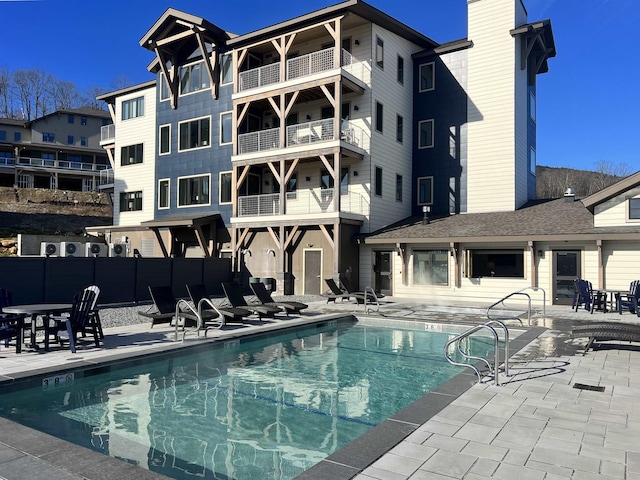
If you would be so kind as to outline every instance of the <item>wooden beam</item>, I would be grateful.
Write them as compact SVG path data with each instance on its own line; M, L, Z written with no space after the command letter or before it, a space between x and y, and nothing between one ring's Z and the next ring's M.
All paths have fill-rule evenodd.
M194 229L198 243L201 248L203 251L206 258L210 258L211 254L209 246L205 243L205 239L204 234L202 230L201 225L194 225Z
M272 227L268 226L267 229L271 236L271 237L278 248L280 247L280 242L279 238L276 234Z
M296 225L291 229L291 230L285 240L284 245L284 250L286 250L289 246L300 226Z
M330 234L325 225L321 224L318 226L328 241L332 250L334 247L334 240L332 235Z
M162 237L159 231L159 228L151 228L154 233L159 244L164 257L168 259L169 255L166 246Z

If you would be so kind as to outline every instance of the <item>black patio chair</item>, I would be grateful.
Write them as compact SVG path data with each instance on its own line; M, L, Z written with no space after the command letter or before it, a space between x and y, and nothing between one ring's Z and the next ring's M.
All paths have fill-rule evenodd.
M157 324L167 323L177 325L175 322L183 322L183 326L195 326L198 322L197 314L188 310L188 303L181 304L182 308L178 307L178 302L170 286L150 286L148 287L153 303L145 311L138 311L138 314L151 319L151 327Z
M90 314L95 302L96 293L94 289L86 288L82 291L74 296L71 312L68 316L51 316L45 319L48 324L45 334L45 349L48 349L48 336L53 334L62 345L64 341L69 341L69 346L72 353L76 353L76 344L78 340L78 334L91 330L96 347L100 347L100 338L96 323L92 318ZM50 322L54 323L52 326Z
M294 313L299 314L301 310L308 308L308 304L296 301L274 301L271 295L267 290L265 284L261 282L251 283L249 284L259 302L263 305L276 307L284 309L288 313Z
M621 316L624 310L627 310L631 313L635 313L640 317L640 312L638 308L638 305L640 301L640 280L635 280L630 283L630 287L628 293L621 293L623 292L616 293L616 302L618 307L618 311Z
M244 318L249 316L253 313L247 309L225 306L214 305L206 291L206 286L203 284L187 284L186 288L192 302L198 311L205 323L213 323L213 328L220 328L227 322L244 322ZM219 313L224 317L221 324L217 327L215 327L216 323L215 319L217 318Z
M607 293L592 289L591 282L581 279L577 280L578 295L575 304L575 311L578 311L579 307L583 305L586 310L593 314L595 309L606 311L606 305Z
M338 299L342 300L340 301L348 300L353 296L345 291L341 289L333 278L329 278L324 280L330 290L322 295L327 297L327 303L334 302Z
M248 304L242 293L240 285L232 283L222 283L223 290L226 298L232 307L246 309L258 315L261 322L263 317L274 318L277 313L281 312L280 308L272 306L262 305L254 305Z

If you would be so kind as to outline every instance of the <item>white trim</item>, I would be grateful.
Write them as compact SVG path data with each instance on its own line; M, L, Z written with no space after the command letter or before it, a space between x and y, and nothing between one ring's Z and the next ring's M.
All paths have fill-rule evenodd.
M417 205L433 205L434 189L434 176L423 176L416 179L416 197ZM430 189L430 197L429 201L425 202L420 202L420 181L424 179L429 179L431 188Z
M171 183L170 178L161 178L163 179L158 179L158 185L157 189L158 193L157 202L157 206L158 210L162 210L169 209L171 204L171 198L170 194L171 190ZM167 206L163 208L160 204L160 198L161 188L160 186L162 182L167 182L168 187L167 192Z
M418 145L418 149L426 149L433 148L435 143L434 136L434 127L435 123L434 119L425 119L427 120L422 120L418 122L418 130L417 135ZM421 134L420 136L422 124L426 123L431 122L431 144L425 145L421 145Z
M427 62L419 66L419 74L418 83L419 93L421 93L435 90L435 62ZM427 66L432 65L431 72L432 72L431 77L431 87L422 90L422 81L421 83L422 75L422 68Z
M223 112L220 112L219 119L219 144L222 145L228 145L233 143L233 111L227 111ZM230 115L232 124L231 123L230 129L231 137L231 141L227 142L223 142L222 136L223 128L223 122L222 117L225 115Z
M207 148L211 148L211 144L212 122L211 115L204 115L206 116L192 118L184 120L178 123L178 152L182 152L199 150ZM180 128L182 124L189 123L199 121L206 118L209 120L209 136L207 145L199 146L198 147L181 149L180 146Z
M233 171L222 171L220 172L219 173L218 194L218 201L219 205L231 204L233 200L232 188L233 188L231 184L230 187L231 199L227 202L223 202L221 197L222 191L222 176L223 174L227 174L231 175L231 180L232 182Z
M206 173L204 174L197 174L177 177L177 198L176 202L177 204L177 208L189 208L196 207L211 206L211 173ZM182 179L193 178L200 178L203 177L208 177L209 181L208 183L209 189L208 195L209 201L208 203L201 203L185 205L180 205L180 182Z
M633 200L640 200L640 195L636 195L634 196L630 196L625 199L625 219L626 223L640 223L640 218L630 218L630 201Z
M171 141L171 124L162 124L164 125L159 125L158 132L158 155L161 156L170 155L171 153L171 146L172 148ZM169 139L168 151L163 153L161 150L162 135L161 134L162 130L164 127L168 127L169 132L168 136L169 134L168 141Z
M320 294L323 290L323 281L324 277L323 272L323 266L324 258L323 248L303 248L302 275L303 285L303 294L307 294L306 289L306 285L304 280L306 277L306 251L320 251Z

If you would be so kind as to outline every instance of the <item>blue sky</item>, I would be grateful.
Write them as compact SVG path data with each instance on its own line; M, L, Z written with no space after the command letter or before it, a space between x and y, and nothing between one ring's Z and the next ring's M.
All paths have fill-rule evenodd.
M550 71L538 77L538 134L537 157L540 165L594 170L601 161L628 168L629 173L640 170L640 159L636 140L640 135L640 57L638 53L636 28L640 21L640 2L636 0L524 0L531 21L550 18L554 32L557 56L549 61ZM0 16L5 34L0 41L0 66L11 69L38 68L84 88L91 86L112 87L117 79L125 78L131 85L153 79L145 68L153 58L151 53L139 46L139 40L169 6L202 17L228 31L243 34L338 2L338 0L308 0L301 2L286 0L228 2L195 0L110 0L103 2L68 0L0 1ZM440 43L466 37L466 0L368 0L370 4Z

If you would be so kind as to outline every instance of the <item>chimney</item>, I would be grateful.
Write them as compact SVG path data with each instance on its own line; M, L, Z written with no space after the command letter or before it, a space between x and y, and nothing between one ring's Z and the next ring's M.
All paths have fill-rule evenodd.
M570 203L574 202L575 200L575 191L570 187L569 187L565 190L564 194L565 202Z

